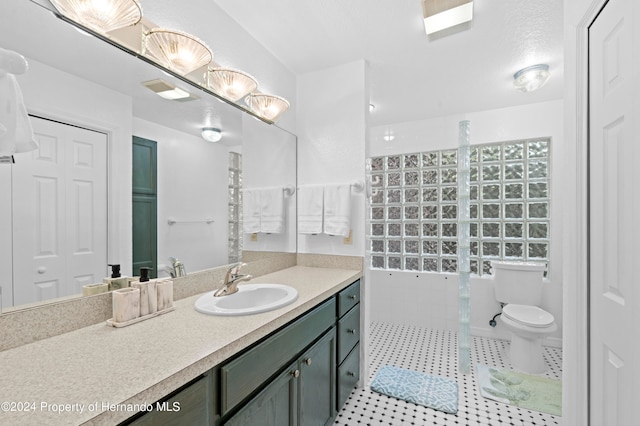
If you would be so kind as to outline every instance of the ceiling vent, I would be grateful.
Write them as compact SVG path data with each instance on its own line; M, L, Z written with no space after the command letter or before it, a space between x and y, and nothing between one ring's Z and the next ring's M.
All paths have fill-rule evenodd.
M425 29L427 36L472 20L473 18L473 0L422 0L422 4Z
M187 91L161 79L156 79L141 83L146 87L163 98L165 99L183 102L192 101L200 98L192 94Z

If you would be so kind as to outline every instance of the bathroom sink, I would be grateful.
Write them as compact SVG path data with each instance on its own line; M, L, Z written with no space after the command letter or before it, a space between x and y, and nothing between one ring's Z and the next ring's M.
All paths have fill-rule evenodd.
M195 304L195 308L198 312L211 315L233 316L236 315L249 315L273 310L287 305L293 302L297 299L298 295L297 291L290 286L278 284L264 284L246 284L238 286L238 291L230 295L218 297L214 297L212 292L208 292L196 300Z

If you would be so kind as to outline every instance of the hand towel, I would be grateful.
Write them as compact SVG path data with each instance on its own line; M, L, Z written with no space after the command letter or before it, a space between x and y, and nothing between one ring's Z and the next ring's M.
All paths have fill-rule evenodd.
M30 151L38 148L23 100L22 93L14 76L10 74L6 74L0 77L0 130L0 156L10 155L17 153Z
M283 188L279 187L277 188L262 189L260 193L261 216L260 223L260 230L264 233L282 233L284 229L284 199Z
M243 189L243 232L249 234L261 232L261 211L260 190L255 190Z
M326 186L324 192L324 234L348 237L350 230L351 204L351 188L349 184L344 185L336 185Z
M324 188L321 186L303 186L298 189L298 233L303 234L318 234L322 233L323 223L323 200Z

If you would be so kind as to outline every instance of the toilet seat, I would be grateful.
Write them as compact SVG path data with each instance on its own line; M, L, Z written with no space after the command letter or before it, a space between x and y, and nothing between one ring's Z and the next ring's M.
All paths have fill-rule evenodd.
M517 323L531 327L540 328L550 327L554 321L553 315L536 306L512 304L508 304L502 308L502 315Z

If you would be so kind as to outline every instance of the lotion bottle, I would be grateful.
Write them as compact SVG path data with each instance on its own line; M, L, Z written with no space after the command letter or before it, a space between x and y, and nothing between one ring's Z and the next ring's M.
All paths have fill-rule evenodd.
M120 273L120 264L109 264L112 270L111 276L104 279L103 282L108 284L110 291L129 287L129 282L127 277L122 277Z

